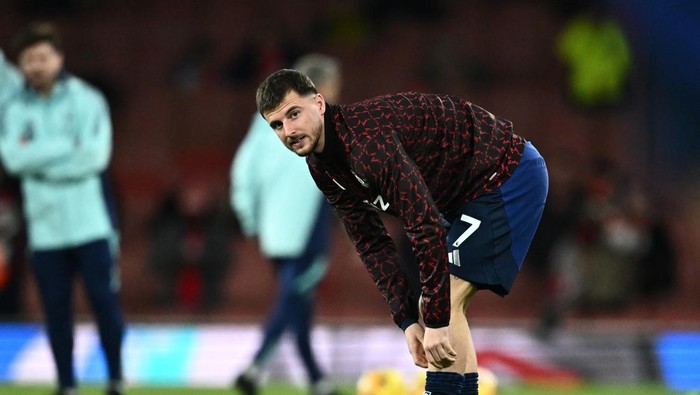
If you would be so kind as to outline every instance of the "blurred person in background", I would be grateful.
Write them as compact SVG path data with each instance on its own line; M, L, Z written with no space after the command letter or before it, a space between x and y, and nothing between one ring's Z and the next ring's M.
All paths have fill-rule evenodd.
M403 330L411 356L417 366L428 368L424 392L434 394L478 394L477 358L466 317L466 309L478 289L486 289L504 297L510 292L541 217L548 189L546 163L531 143L515 133L512 123L458 97L411 92L385 95L348 105L335 105L327 102L308 77L299 71L282 69L268 76L255 93L258 110L288 149L305 158L315 181L341 219L360 257L388 304L395 324ZM416 256L421 280L421 295L411 292L409 276L401 267L397 251L380 218L379 211L401 219ZM290 202L293 211L308 205L303 199Z
M74 318L72 288L76 275L81 277L97 322L101 344L105 354L109 377L106 393L110 395L123 394L122 349L124 322L118 298L119 279L116 263L116 227L110 214L112 205L111 197L107 197L102 175L110 159L112 130L108 106L102 94L82 80L64 71L64 55L59 34L52 24L32 24L17 37L18 64L26 82L24 87L10 98L5 105L0 123L0 156L7 171L21 179L32 267L44 311L48 337L57 371L59 395L70 395L78 393L73 357L73 332Z
M553 286L539 324L538 335L547 338L560 324L567 314L573 311L589 314L621 311L639 300L650 306L667 296L676 284L676 253L665 222L651 211L651 198L638 182L627 175L610 160L600 160L595 163L591 176L580 180L580 187L572 188L567 199L551 200L562 208L560 220L556 226L544 226L548 233L541 235L538 244L549 242L548 248L536 256L548 263ZM565 188L552 196L557 197Z
M576 218L576 241L580 258L581 283L577 306L584 311L609 310L619 310L629 305L635 294L629 290L638 285L637 279L631 274L639 271L639 260L648 247L645 221L641 219L644 214L640 212L633 216L630 204L630 180L611 160L599 160L594 165L593 173L584 186L582 204Z
M262 370L276 348L285 330L290 329L294 332L296 346L307 373L313 395L334 394L334 390L315 359L310 340L317 287L326 272L329 241L330 209L311 177L304 160L285 150L263 117L256 113L249 130L237 152L231 169L232 205L239 218L243 232L250 237L256 237L262 252L273 264L278 283L277 300L265 323L263 340L252 361L235 381L235 387L247 395L257 394ZM302 57L294 64L294 68L310 76L324 96L333 101L338 99L341 86L340 63L335 59L321 54L309 54Z
M231 246L232 237L236 231L235 222L228 207L228 203L216 197L204 180L183 180L175 185L160 204L150 224L150 244L149 267L158 275L157 294L158 302L163 306L194 308L205 312L209 312L219 306L223 299L225 280L233 261Z
M573 302L580 289L580 269L575 260L573 234L582 199L582 185L585 181L580 166L581 160L573 150L560 150L548 157L550 190L539 226L528 253L527 267L541 285L541 293L544 302L537 328L537 335L546 338L559 323L562 314Z
M567 66L567 94L572 103L584 109L608 109L619 105L625 100L628 93L630 73L632 66L632 54L625 34L621 26L600 2L591 2L584 5L566 24L557 39L556 52L559 58Z
M620 113L630 102L631 74L634 66L632 52L625 32L604 2L594 1L577 4L572 15L556 38L554 51L565 70L564 88L567 101L591 123L587 149L596 157L611 156L618 143L616 139L620 132L615 122L615 115Z

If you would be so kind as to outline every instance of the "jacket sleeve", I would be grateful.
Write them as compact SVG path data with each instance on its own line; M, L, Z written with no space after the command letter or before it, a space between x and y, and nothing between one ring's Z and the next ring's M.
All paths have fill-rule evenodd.
M21 88L23 80L21 74L14 65L7 61L1 48L0 50L0 111L2 111L3 103Z
M370 205L359 200L337 186L328 174L315 172L312 167L312 174L317 184L341 220L359 256L379 290L388 304L393 321L404 330L408 323L418 322L417 298L412 294L408 278L399 265L398 255L393 241L387 232L379 215Z
M260 127L267 126L261 116L256 114L251 126L236 152L232 165L230 174L231 180L230 191L231 206L236 214L244 234L250 238L258 234L259 220L259 213L257 201L258 189L255 175L256 169L255 159L262 153L256 151L259 145L257 135Z
M442 327L449 324L450 310L450 288L446 241L446 232L438 209L416 165L406 153L393 131L384 131L384 138L370 140L355 149L357 157L353 162L361 165L362 176L379 189L380 194L393 209L402 221L418 263L423 303L423 319L427 327Z
M51 138L39 137L31 130L20 124L15 118L20 117L21 106L8 102L4 108L0 109L0 156L5 167L9 173L20 176L27 176L38 175L48 168L66 159L73 149L73 143L66 138Z
M100 173L106 169L110 158L112 146L112 127L107 102L100 93L89 88L84 88L88 90L82 93L77 102L76 116L77 120L73 137L73 149L67 158L45 169L41 174L48 179L60 181L65 180L79 179Z

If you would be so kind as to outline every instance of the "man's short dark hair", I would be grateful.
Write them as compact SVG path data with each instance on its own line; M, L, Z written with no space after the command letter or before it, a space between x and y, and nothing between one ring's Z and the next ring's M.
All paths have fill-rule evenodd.
M301 96L317 93L317 89L309 77L300 71L289 69L283 69L273 73L269 76L261 83L256 92L256 103L258 111L261 115L278 107L288 92L292 90Z
M49 23L35 23L37 24L32 24L19 33L14 42L14 49L18 55L26 49L38 43L46 42L53 46L57 51L62 52L63 50L60 34L54 25Z

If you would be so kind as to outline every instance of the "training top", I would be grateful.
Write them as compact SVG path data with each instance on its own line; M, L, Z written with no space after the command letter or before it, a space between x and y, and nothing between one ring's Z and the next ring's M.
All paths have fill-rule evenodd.
M75 247L98 239L112 237L114 230L109 215L100 174L106 169L111 154L112 140L112 129L107 103L100 92L79 78L62 73L49 97L43 97L27 85L8 100L0 120L0 156L7 171L20 177L24 200L24 208L28 226L29 245L34 250L40 250Z
M463 99L451 96L410 92L376 97L350 105L326 105L324 152L307 156L307 163L314 179L341 219L361 259L389 305L394 322L403 328L418 319L416 295L412 295L406 274L401 270L395 247L382 222L377 209L400 218L418 261L423 301L423 319L426 326L434 328L449 325L450 309L448 262L444 218L467 202L500 187L513 173L523 153L525 140L514 133L512 122L497 117L484 109Z

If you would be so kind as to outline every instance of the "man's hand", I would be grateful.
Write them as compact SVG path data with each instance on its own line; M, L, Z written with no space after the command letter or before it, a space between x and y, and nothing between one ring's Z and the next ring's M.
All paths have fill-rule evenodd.
M407 328L404 332L409 350L415 365L424 368L428 368L428 362L423 345L424 333L424 328L418 323L414 323Z
M438 328L426 328L423 341L423 345L427 359L429 364L439 369L444 369L454 364L456 353L450 344L449 333L449 326Z

